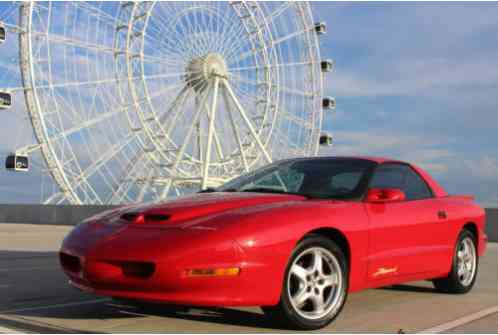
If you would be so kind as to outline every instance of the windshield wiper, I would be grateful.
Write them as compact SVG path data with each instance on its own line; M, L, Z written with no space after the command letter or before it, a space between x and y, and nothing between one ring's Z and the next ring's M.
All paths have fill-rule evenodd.
M239 190L232 188L224 190L220 190L215 188L209 187L205 189L198 192L196 193L207 193L224 192L236 192Z
M198 193L213 193L218 191L215 188L209 187L203 190L198 191Z
M261 187L257 187L255 188L251 188L243 190L238 191L241 192L246 192L265 193L285 194L292 195L296 195L305 197L309 199L315 198L313 196L306 194L293 192L289 192L267 188Z
M310 199L317 198L317 197L307 194L289 192L267 188L261 187L254 187L256 188L251 188L242 190L234 189L236 188L231 188L223 190L219 190L214 188L208 188L204 190L199 191L198 193L204 193L225 192L245 192L264 193L285 194L302 196L307 198Z
M261 187L254 187L256 188L252 188L240 190L240 192L247 192L264 193L273 193L288 194L288 193L284 191L267 188Z

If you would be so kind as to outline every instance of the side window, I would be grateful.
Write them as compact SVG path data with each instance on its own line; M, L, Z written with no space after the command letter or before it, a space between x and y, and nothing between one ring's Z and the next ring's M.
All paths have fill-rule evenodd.
M405 186L403 190L405 193L407 200L413 200L424 199L432 197L432 194L429 188L423 179L410 167L406 166L405 169L406 169Z
M404 179L404 171L402 170L400 165L389 164L381 165L376 169L369 186L371 188L394 188L403 189Z
M340 173L333 176L331 180L331 185L330 185L332 190L341 190L353 191L358 185L363 174L362 172L347 172L343 173Z
M429 188L423 179L409 166L400 164L384 164L377 168L371 181L369 187L372 188L397 188L402 190L406 196L406 200L415 200L424 199L432 197L432 194Z

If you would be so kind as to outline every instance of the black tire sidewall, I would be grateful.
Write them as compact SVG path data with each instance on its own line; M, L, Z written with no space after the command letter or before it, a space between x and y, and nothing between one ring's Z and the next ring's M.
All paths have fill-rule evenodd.
M279 309L285 314L285 318L291 321L293 328L297 328L305 330L310 330L322 328L334 320L340 313L345 303L347 296L349 280L348 272L349 270L348 263L343 251L341 249L336 243L329 239L319 236L311 236L302 240L293 251L286 268ZM338 306L333 312L319 319L312 320L304 318L297 313L291 303L288 294L288 278L290 269L296 257L305 250L312 247L322 247L330 251L337 259L342 271L343 281L341 296Z

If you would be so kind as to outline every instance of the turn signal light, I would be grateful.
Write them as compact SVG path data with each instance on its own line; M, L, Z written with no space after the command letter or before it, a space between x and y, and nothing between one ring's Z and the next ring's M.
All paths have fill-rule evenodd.
M186 271L186 276L189 277L206 277L227 276L235 276L239 275L240 271L240 268L209 268L207 269L191 269Z

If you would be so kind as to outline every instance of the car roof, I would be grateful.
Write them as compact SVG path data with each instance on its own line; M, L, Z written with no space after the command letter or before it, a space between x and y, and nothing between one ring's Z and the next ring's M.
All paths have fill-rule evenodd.
M393 162L404 163L408 164L409 163L384 157L370 156L348 156L344 155L346 156L322 156L306 157L296 158L299 159L353 159L366 160L378 163Z
M400 162L401 161L388 158L384 157L372 156L332 156L335 157L344 158L359 159L368 160L376 162L380 164L380 163L391 162ZM406 162L402 162L403 163L405 163Z

